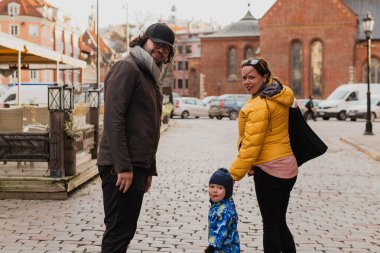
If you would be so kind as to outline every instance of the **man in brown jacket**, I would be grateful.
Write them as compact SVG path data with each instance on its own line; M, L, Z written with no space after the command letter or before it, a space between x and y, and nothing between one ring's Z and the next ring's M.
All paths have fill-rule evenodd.
M155 154L159 143L162 104L162 94L159 82L162 64L171 62L175 51L173 46L175 38L173 31L166 25L162 23L157 23L148 27L143 34L130 42L130 53L123 59L115 63L108 73L105 80L105 98L104 129L100 143L97 165L102 182L103 200L105 217L104 221L106 226L102 242L102 252L126 252L127 248L135 233L144 193L148 191L152 182L152 177L157 175Z

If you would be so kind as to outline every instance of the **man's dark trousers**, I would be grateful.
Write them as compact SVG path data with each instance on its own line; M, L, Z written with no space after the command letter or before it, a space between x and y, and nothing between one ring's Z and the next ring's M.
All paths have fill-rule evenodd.
M98 168L102 183L104 210L105 216L104 221L106 228L103 235L102 246L102 253L125 253L130 242L134 236L137 226L137 222L141 209L146 181L148 176L148 170L144 168L134 168L132 183L128 191L125 194L116 187L117 175L112 166L99 166Z

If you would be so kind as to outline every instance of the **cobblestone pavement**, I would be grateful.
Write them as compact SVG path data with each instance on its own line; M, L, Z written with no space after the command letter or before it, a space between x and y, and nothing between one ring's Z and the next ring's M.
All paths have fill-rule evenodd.
M379 163L371 159L351 146L342 142L339 137L362 134L365 126L363 121L355 122L320 121L309 123L329 146L329 151L323 157L310 161L301 167L297 182L292 193L288 215L289 225L296 240L298 252L380 252L380 178ZM209 206L207 190L208 179L215 169L222 166L229 167L236 154L237 121L226 120L195 119L179 120L161 138L158 155L158 165L160 176L154 178L153 187L145 197L137 234L130 246L129 253L178 252L200 252L207 246L207 214ZM97 178L76 191L65 201L0 200L0 253L22 252L100 252L100 244L103 228L103 212L100 182ZM262 252L262 234L261 221L254 192L253 178L246 178L236 183L234 191L238 214L242 253ZM380 138L380 122L375 122L374 126L375 138Z

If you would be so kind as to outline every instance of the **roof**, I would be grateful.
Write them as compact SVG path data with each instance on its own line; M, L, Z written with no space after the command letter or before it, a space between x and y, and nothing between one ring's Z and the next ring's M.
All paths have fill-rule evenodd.
M19 15L27 16L31 16L38 17L42 18L43 16L42 12L41 12L36 8L41 8L45 6L50 7L56 9L56 8L51 5L43 0L2 0L4 1L0 1L0 15L8 15L8 4L12 2L15 2L20 4L20 13Z
M84 41L83 42L90 48L94 51L97 51L97 35L95 32L88 29L87 29L83 36ZM112 54L112 50L107 46L102 37L102 36L99 35L99 45L100 45L99 49L101 53L105 56L110 55ZM88 35L92 42L93 43L89 45L85 40L86 38L86 34Z
M76 68L82 68L86 67L86 62L57 52L40 46L36 44L23 40L2 32L0 32L0 64L4 64L15 63L17 64L18 60L18 52L21 51L21 63L30 64L53 64L57 63L70 65Z
M375 20L375 23L372 35L372 39L380 39L380 0L343 0L347 5L354 12L358 15L358 22L359 20L358 28L357 39L361 40L365 40L365 35L363 30L362 23L363 18L367 15L368 11L370 11Z
M203 36L203 38L221 38L230 37L249 37L260 36L259 21L258 19L254 18L250 11L248 11L244 17L240 20L237 22L232 23L228 25L219 31L213 34L209 35Z

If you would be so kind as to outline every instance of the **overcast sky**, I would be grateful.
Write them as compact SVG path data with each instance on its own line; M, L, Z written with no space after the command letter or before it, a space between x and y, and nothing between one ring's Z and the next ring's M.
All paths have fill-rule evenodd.
M248 9L248 3L250 3L250 11L256 18L260 18L273 4L277 0L190 0L99 0L99 23L101 28L110 25L115 25L125 23L127 19L127 9L125 8L126 2L128 7L128 20L133 23L137 20L147 19L148 16L153 22L161 17L168 18L171 13L171 7L175 4L178 18L201 20L207 22L211 20L215 21L223 27L228 24L239 20L245 15ZM45 0L54 6L63 10L71 14L76 20L82 31L86 29L92 5L96 8L97 0Z

